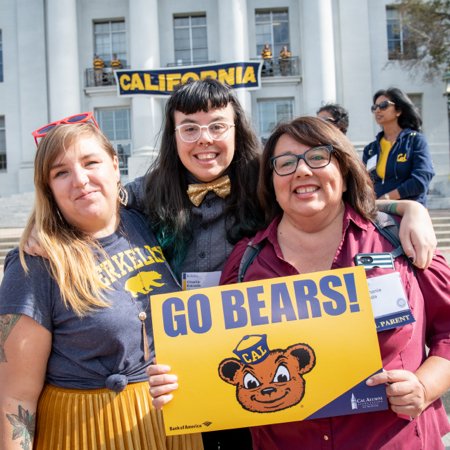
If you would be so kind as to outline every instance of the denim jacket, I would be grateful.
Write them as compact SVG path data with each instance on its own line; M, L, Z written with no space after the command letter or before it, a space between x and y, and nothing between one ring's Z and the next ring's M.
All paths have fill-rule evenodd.
M426 199L430 183L435 174L428 144L424 135L411 129L407 128L402 130L389 153L386 165L385 177L383 179L379 177L374 166L370 173L373 180L377 198L395 189L399 191L401 198L415 200L426 206ZM376 140L367 145L364 149L363 156L363 162L367 167L367 161L376 155L377 160L381 152L380 141L384 134L383 131L377 134Z

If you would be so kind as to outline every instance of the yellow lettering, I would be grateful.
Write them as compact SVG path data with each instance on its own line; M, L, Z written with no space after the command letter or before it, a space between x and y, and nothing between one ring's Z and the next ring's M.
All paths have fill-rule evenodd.
M119 83L122 90L126 91L130 89L130 83L129 85L130 80L130 76L126 74L122 74L120 75L119 76Z
M243 358L246 363L251 363L252 361L251 357L250 359L248 355L249 354L243 353L241 357Z
M205 70L207 71L202 71L200 75L202 80L208 78L217 79L217 72L214 70Z
M223 83L226 83L231 86L235 84L235 69L236 68L232 67L228 69L228 71L225 69L219 69L218 76L219 81Z
M242 66L238 66L236 69L236 84L241 84L242 82Z
M199 80L200 79L198 75L199 74L197 74L193 72L187 72L182 76L181 80L182 84L185 83L191 79L195 80Z
M170 73L166 75L167 85L167 91L171 92L172 91L173 91L175 86L181 83L181 74L179 73Z
M138 73L134 73L133 75L132 73L131 85L130 89L133 90L144 90L144 86L140 77Z
M149 73L145 73L144 76L145 90L158 90L160 86L156 85L157 86L152 85L151 74Z
M260 356L261 357L265 354L267 353L267 349L263 348L262 346L258 346L258 348L257 348L260 353L259 352Z
M160 91L165 91L166 87L166 81L165 76L164 74L160 74L158 75Z
M256 83L256 75L253 66L248 66L245 71L242 81L242 83L246 84L249 83Z
M155 259L156 262L164 262L165 260L162 250L160 246L155 246L153 247L152 248L152 254Z
M96 266L96 271L98 275L100 280L105 286L109 287L111 284L110 280L106 278L105 277L101 267L100 266Z
M136 253L139 254L140 257L143 263L147 266L152 264L155 262L151 255L148 256L144 255L141 248L135 248Z
M110 260L104 260L100 265L101 269L104 271L104 275L108 277L112 283L117 280L120 276L119 274L115 272L115 269L113 265Z
M132 271L132 267L127 264L124 259L124 252L121 252L117 254L110 257L115 263L118 269L121 271L121 275L123 276ZM124 269L126 268L127 270Z
M140 268L144 265L142 261L138 261L135 256L135 253L134 249L129 249L131 250L125 250L124 254L125 253L126 254L136 270Z

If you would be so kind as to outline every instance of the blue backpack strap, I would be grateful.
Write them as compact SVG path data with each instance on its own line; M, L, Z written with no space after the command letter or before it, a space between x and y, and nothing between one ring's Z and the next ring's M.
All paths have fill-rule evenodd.
M402 255L406 256L401 244L399 237L399 228L397 223L392 216L386 213L379 211L377 214L377 216L373 222L378 231L394 246L394 250L390 253L394 259ZM409 258L406 259L410 262Z
M238 282L242 282L244 278L246 272L249 266L251 265L255 258L261 250L263 246L262 242L254 245L252 241L249 241L243 255L239 266L238 275Z

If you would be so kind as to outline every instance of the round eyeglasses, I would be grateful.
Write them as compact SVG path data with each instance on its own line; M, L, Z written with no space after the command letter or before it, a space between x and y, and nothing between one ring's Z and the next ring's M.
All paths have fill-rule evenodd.
M312 169L317 169L325 167L331 162L331 154L335 151L331 145L323 145L321 146L313 147L309 149L302 154L298 155L289 153L270 158L271 165L276 174L280 176L286 176L294 173L297 169L300 160L304 160L308 167Z
M225 122L214 122L208 125L199 125L195 123L190 123L178 125L175 129L176 132L177 130L182 141L189 143L195 142L199 139L201 135L202 129L206 129L208 135L212 140L219 141L226 139L228 135L230 129L236 125Z
M393 102L388 100L384 100L378 104L373 104L371 107L371 111L372 113L379 109L382 111L386 110L388 107L396 104Z

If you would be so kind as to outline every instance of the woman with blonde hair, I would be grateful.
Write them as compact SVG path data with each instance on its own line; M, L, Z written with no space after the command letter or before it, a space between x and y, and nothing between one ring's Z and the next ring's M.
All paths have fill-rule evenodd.
M196 435L167 438L164 433L161 415L152 408L144 369L153 363L154 353L149 295L177 291L179 287L147 222L140 213L121 208L119 202L126 194L120 184L118 161L114 148L98 128L91 113L83 113L43 127L33 134L43 138L38 147L35 159L35 207L18 248L7 255L0 293L0 446L3 450L24 449L124 449L129 450L202 449L201 437ZM48 259L25 254L23 248L33 228Z

